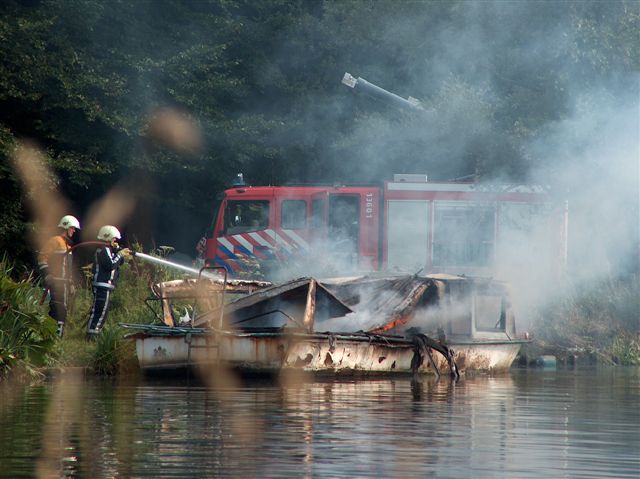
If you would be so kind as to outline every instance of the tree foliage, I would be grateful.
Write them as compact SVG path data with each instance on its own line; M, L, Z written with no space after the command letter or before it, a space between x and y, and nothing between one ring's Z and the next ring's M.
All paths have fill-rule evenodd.
M82 212L124 178L130 183L141 208L126 230L133 236L158 244L192 245L211 218L215 196L241 170L252 183L381 181L398 172L427 172L432 178L447 179L471 174L526 179L533 159L526 143L548 124L571 114L573 90L605 85L628 90L633 72L638 70L638 2L409 2L357 0L327 1L279 0L260 2L245 0L158 1L40 0L6 0L0 8L0 200L0 243L15 256L28 261L28 252L21 244L30 222L18 182L7 161L15 140L28 137L40 143L60 181L60 189ZM187 153L168 147L149 134L149 119L161 108L171 108L190 119L203 133L204 147ZM419 98L429 113L421 116L402 113L352 92L339 83L346 70L401 95Z

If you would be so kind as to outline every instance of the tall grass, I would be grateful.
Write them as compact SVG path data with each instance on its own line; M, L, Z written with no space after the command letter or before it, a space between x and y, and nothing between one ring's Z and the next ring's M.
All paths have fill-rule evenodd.
M110 299L108 319L100 335L93 341L86 341L87 324L93 301L91 264L83 268L83 277L69 312L65 337L59 344L58 354L52 364L56 366L78 366L87 367L96 373L106 375L134 371L137 366L134 343L124 337L127 332L117 325L121 323L149 323L154 321L155 316L144 301L151 296L151 284L175 278L175 273L131 259L121 266L119 279Z

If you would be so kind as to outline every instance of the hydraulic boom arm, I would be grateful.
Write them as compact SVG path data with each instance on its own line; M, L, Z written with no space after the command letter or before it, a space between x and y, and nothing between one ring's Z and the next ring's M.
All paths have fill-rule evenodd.
M342 83L354 89L362 92L372 97L402 108L415 111L424 111L424 109L418 100L412 97L405 99L380 87L369 82L361 77L355 78L349 73L345 73L342 79Z

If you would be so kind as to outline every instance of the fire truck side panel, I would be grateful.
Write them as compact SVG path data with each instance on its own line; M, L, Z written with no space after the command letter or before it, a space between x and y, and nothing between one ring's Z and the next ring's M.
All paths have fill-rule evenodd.
M562 274L563 256L566 256L562 224L563 208L554 207L546 191L541 188L525 186L484 186L463 183L387 182L384 189L385 227L383 249L383 260L387 268L416 269L418 263L430 272L476 275L495 275L523 264L523 258L532 258L542 264L538 271L555 275ZM417 217L407 230L410 215ZM428 215L426 232L421 219ZM425 243L425 254L420 243Z
M433 201L434 219L432 233L432 247L431 252L432 271L457 274L490 275L495 260L496 226L496 201L466 201L461 199L456 201L448 200L439 200Z
M328 192L328 208L326 253L332 257L336 269L345 271L370 271L378 269L379 263L379 237L380 219L379 215L380 193L379 189L374 187L338 187Z
M359 222L360 226L359 251L360 251L359 268L362 271L371 271L379 269L380 244L380 189L372 187L359 189L360 201L360 218Z

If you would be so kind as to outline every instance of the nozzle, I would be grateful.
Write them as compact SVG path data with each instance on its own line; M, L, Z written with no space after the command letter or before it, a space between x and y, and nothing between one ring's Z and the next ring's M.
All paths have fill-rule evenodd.
M342 83L354 89L357 83L357 79L347 72L346 71L342 79Z

